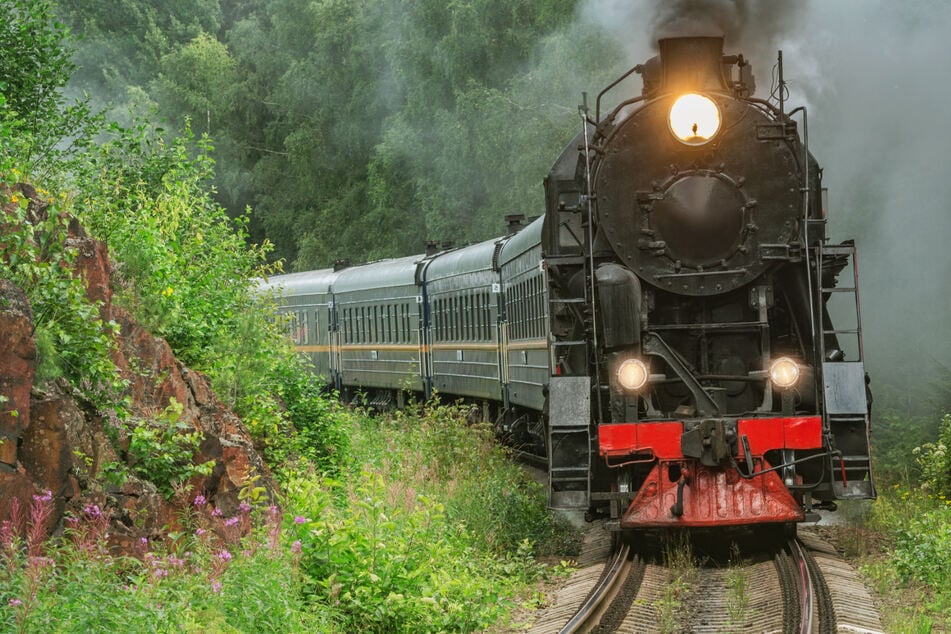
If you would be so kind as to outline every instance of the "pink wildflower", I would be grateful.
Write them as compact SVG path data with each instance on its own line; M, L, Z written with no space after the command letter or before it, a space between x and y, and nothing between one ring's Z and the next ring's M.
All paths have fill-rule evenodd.
M213 580L211 583L211 590L215 593L220 593L222 589L222 583L218 580Z
M228 519L224 521L225 526L229 526L228 527L237 525L239 521L239 517L233 517Z
M197 506L201 506L205 505L207 501L205 497L200 494L195 497L194 501L194 505Z
M303 524L308 520L302 516L297 515L294 519L295 524Z
M295 540L292 544L291 548L291 552L295 554L300 554L302 551L302 545L300 540Z
M221 550L218 554L219 559L220 559L225 562L229 562L232 558L232 556L230 552L226 550Z

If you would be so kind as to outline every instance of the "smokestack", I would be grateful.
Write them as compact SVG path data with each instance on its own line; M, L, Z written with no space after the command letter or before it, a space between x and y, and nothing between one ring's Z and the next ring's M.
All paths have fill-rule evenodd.
M512 215L506 215L505 219L507 223L507 235L513 235L519 232L524 226L523 222L526 217L522 214L514 214Z
M677 37L661 39L659 43L662 68L662 90L674 92L699 91L727 91L730 87L723 73L723 37Z

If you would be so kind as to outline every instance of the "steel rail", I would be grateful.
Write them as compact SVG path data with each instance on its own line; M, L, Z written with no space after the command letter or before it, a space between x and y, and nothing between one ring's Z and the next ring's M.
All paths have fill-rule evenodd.
M613 559L606 564L606 570L585 601L565 626L560 630L560 634L574 634L595 625L592 621L599 612L604 603L612 594L612 590L616 588L619 582L623 580L630 549L629 544L622 544L615 550Z
M798 573L799 581L800 626L799 630L800 634L811 634L815 607L813 593L813 579L802 546L798 540L789 540L789 552Z

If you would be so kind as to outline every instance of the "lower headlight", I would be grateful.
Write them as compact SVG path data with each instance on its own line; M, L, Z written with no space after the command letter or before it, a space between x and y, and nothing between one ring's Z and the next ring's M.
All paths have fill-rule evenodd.
M800 369L798 364L793 360L787 357L780 357L771 364L769 372L770 379L775 386L781 388L789 388L795 385L799 379L800 375Z
M647 383L649 375L646 365L638 359L627 359L620 363L617 369L616 375L618 382L625 390L634 391L641 389Z

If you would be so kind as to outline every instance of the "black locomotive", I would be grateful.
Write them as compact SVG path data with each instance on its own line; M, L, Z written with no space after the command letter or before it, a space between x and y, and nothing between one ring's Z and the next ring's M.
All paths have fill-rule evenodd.
M582 509L618 528L784 524L806 520L815 508L832 508L836 499L874 497L868 443L870 406L863 360L854 244L828 243L820 167L808 151L806 109L786 110L780 56L778 103L754 98L752 69L742 56L724 56L722 37L661 39L659 56L634 69L643 79L643 93L601 114L601 101L627 74L597 97L593 114L584 108L582 131L558 158L545 182L546 215L507 236L464 248L353 267L280 276L268 283L284 288L284 310L292 314L292 333L300 350L313 356L316 369L344 393L368 393L376 405L400 404L408 390L476 402L505 438L548 463L552 507Z

